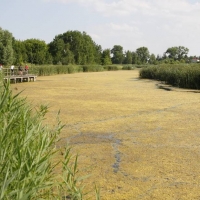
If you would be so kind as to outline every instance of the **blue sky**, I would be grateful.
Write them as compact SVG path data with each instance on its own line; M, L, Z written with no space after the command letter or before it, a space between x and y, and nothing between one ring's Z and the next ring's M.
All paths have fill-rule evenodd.
M178 46L184 46L189 48L189 55L195 55L200 56L200 0L0 0L0 27L11 32L16 39L24 40L32 38L43 40L47 43L51 42L56 35L63 33L69 30L85 31L98 44L104 49L108 48L112 49L113 45L121 45L125 51L128 50L134 51L138 48L144 46L148 48L151 53L162 55L169 47Z

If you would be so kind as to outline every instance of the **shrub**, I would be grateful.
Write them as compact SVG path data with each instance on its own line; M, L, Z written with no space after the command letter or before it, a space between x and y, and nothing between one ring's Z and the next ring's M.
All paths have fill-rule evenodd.
M107 65L109 66L104 66L104 69L108 71L114 71L119 70L118 66L114 65Z
M104 70L103 66L101 65L84 65L82 66L83 68L83 72L99 72Z
M135 65L123 65L122 70L134 70L135 69Z

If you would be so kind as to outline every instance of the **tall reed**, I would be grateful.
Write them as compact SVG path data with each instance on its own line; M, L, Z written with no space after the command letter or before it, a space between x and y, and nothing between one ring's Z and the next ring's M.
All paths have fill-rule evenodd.
M171 85L182 88L196 89L200 89L200 65L198 64L185 64L179 65L169 65L151 66L147 67L140 70L140 77L143 78L154 79L159 80Z
M35 74L39 76L46 76L58 74L67 74L81 72L95 72L102 71L104 70L103 66L99 65L42 65L38 66L32 65L30 68L30 73Z
M54 168L59 163L54 163L54 157L57 155L58 151L56 144L59 139L60 132L63 126L57 116L57 124L51 129L46 125L43 125L43 121L49 107L43 105L35 109L28 104L24 98L20 98L19 94L13 95L9 87L9 84L3 84L2 79L0 82L0 160L0 199L5 200L16 199L14 200L47 199L83 199L84 194L80 182L81 178L77 176L78 169L77 166L77 155L74 159L70 153L70 148L66 145L64 156L62 162L62 172L60 177L54 173Z

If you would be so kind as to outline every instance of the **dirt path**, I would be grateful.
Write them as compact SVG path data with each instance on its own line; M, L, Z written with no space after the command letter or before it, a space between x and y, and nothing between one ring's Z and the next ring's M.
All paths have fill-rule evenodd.
M22 95L35 104L46 103L50 104L50 112L48 116L48 122L51 123L55 120L55 115L60 108L61 110L61 121L67 124L62 132L62 137L61 146L68 142L73 146L73 151L79 153L79 163L80 171L92 175L87 181L91 187L95 182L101 189L101 195L103 200L152 199L186 200L191 199L200 199L200 93L196 93L192 91L171 88L170 90L157 86L158 82L154 81L138 79L138 71L118 71L114 72L106 72L73 74L43 77L38 77L37 81L33 83L23 83L12 85L13 89L20 91L25 89Z

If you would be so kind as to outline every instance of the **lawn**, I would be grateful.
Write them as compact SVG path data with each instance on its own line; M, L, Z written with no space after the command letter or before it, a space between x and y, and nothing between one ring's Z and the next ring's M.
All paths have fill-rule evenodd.
M139 79L139 74L138 70L125 71L113 71L86 73L80 73L50 76L38 77L36 82L11 84L14 93L24 90L21 95L34 105L43 104L47 104L50 106L46 121L50 126L55 122L56 114L60 110L60 119L66 125L61 133L62 139L57 145L64 146L67 142L73 147L72 151L79 154L79 167L81 175L91 174L91 176L85 180L86 190L93 189L95 184L100 188L102 200L110 200L117 199L121 200L134 199L198 199L200 196L200 131L200 125L199 121L200 115L200 93L197 91L173 88L169 90L161 89L157 86L158 82L146 79ZM58 155L58 159L63 155Z

